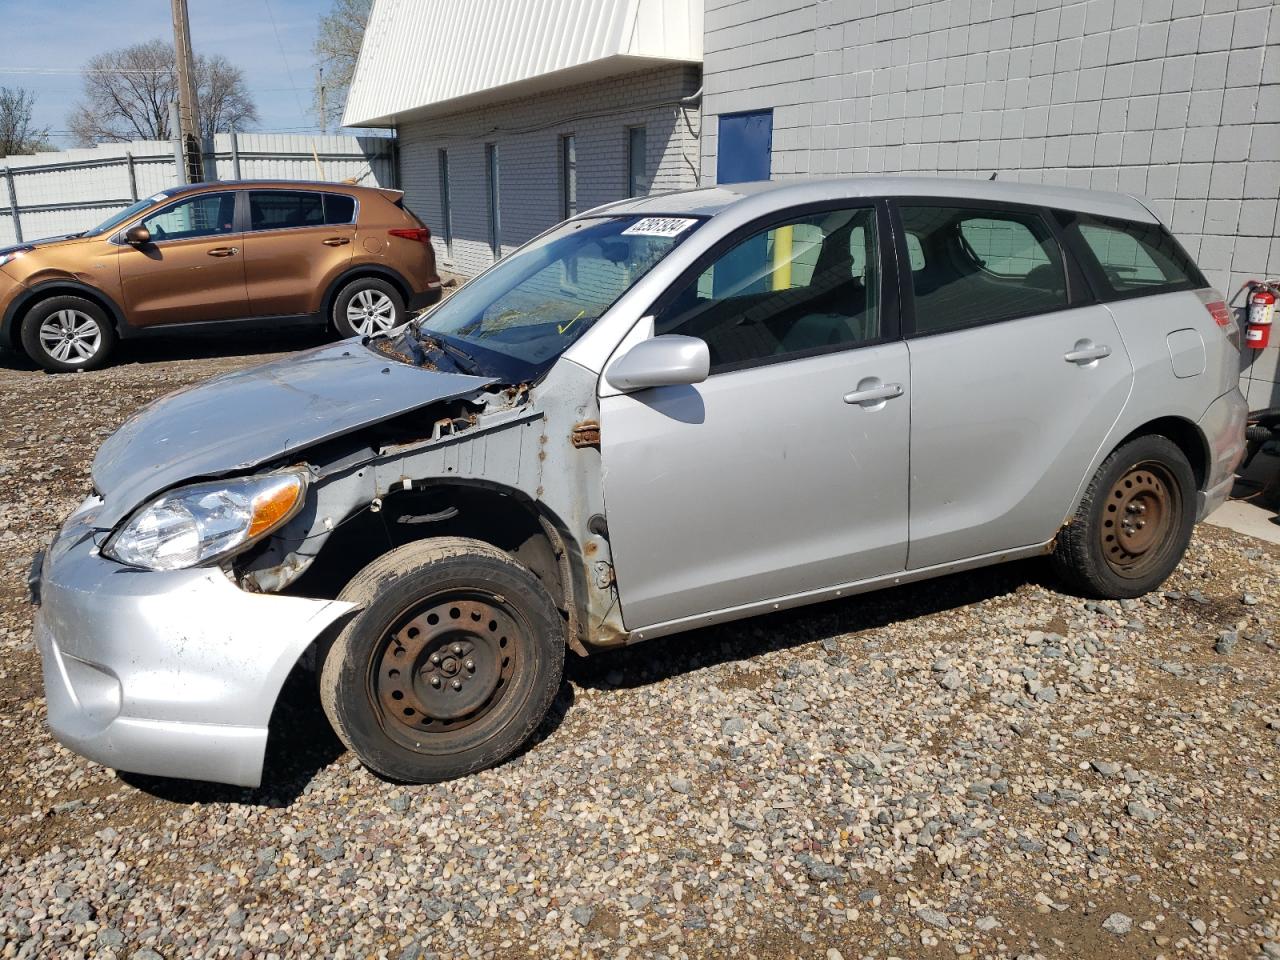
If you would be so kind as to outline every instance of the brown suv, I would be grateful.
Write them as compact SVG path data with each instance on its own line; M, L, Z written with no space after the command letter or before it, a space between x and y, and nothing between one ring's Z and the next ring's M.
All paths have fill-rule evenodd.
M22 350L51 372L90 369L104 365L118 338L195 325L220 326L241 319L276 324L324 322L342 337L382 332L404 321L407 313L438 301L441 289L427 227L402 205L400 191L327 183L239 181L178 187L141 200L87 232L0 249L0 345Z

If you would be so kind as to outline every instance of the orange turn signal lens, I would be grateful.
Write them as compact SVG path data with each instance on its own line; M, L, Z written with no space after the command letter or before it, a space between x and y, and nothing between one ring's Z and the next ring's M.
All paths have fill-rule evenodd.
M252 504L252 518L245 539L252 540L269 531L293 515L301 501L304 488L304 482L299 474L284 474L279 477L278 481L254 497Z

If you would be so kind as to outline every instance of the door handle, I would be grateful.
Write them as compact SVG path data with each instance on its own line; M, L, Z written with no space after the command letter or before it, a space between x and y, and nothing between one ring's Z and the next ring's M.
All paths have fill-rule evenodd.
M881 383L878 378L865 378L858 386L858 389L845 395L844 402L848 404L860 404L866 406L873 406L903 395L904 391L902 384L898 383Z
M348 244L350 242L349 238L341 237L325 238L322 243L328 246L335 247Z
M1064 359L1068 362L1083 366L1089 365L1101 359L1111 356L1111 348L1106 345L1095 345L1091 340L1082 339L1077 341L1072 350L1064 354Z
M236 255L239 252L237 247L218 247L207 250L208 256L219 257L228 257Z

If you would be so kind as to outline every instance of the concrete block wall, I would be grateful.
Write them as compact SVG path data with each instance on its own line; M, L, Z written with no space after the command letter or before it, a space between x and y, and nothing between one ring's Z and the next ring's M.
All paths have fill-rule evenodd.
M772 107L774 114L773 177L892 173L1006 179L1118 191L1146 196L1221 291L1233 296L1247 278L1280 275L1280 5L1273 0L706 0L702 167L707 183L715 179L717 118L723 113ZM1249 356L1241 380L1253 408L1280 406L1280 348Z
M407 124L400 128L400 172L406 203L430 228L441 268L468 277L493 263L489 237L485 144L497 144L499 162L500 239L502 252L508 252L562 219L560 140L567 133L575 136L578 212L626 197L628 184L628 127L644 125L650 194L697 186L699 162L699 110L697 105L682 107L676 102L695 93L701 83L698 67L678 64ZM453 233L452 254L445 249L437 151L448 149Z

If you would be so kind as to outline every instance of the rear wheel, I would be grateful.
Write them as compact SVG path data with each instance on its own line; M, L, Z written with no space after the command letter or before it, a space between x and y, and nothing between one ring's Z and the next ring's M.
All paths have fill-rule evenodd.
M92 301L74 295L62 295L41 301L29 310L22 323L21 336L23 347L29 358L50 372L66 372L95 369L104 365L116 343L116 333L104 310Z
M340 291L334 302L332 324L336 332L342 337L359 336L371 336L386 332L404 323L406 318L406 310L403 298L397 289L387 281L371 277L354 280Z
M338 737L370 768L385 777L408 782L433 782L457 777L499 763L518 750L546 715L562 678L565 644L563 621L549 595L532 573L501 550L479 541L461 538L437 538L400 547L368 565L339 596L363 607L323 654L320 681L322 703Z
M1058 571L1072 586L1092 595L1113 598L1134 598L1155 589L1169 576L1180 561L1190 540L1194 522L1195 478L1185 454L1167 437L1153 435L1136 439L1113 452L1101 466L1089 486L1075 516L1060 533L1053 557Z

